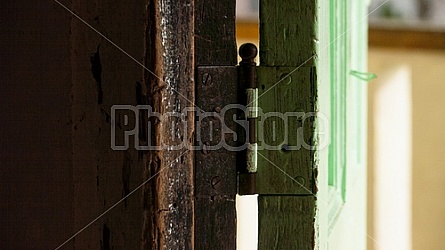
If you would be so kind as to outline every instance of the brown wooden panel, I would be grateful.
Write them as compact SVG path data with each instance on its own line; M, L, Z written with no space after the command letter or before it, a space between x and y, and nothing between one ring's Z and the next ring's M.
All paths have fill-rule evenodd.
M236 65L237 56L235 36L235 1L233 0L226 1L210 0L195 0L195 65Z
M193 34L193 1L180 1L154 0L129 2L79 1L71 3L67 1L38 3L31 5L23 1L8 1L2 10L0 29L5 36L1 40L2 59L1 68L2 95L1 104L8 118L0 123L3 143L1 156L3 181L1 188L2 233L0 245L12 249L54 249L68 239L61 249L192 249L193 199L192 176L193 154L185 150L139 152L131 145L127 151L111 150L111 107L116 104L125 105L150 104L156 112L181 112L180 108L194 102ZM171 130L189 142L193 141L193 115L173 124L167 123L157 126L151 131L157 142L171 143ZM119 126L118 133L134 128L134 115L127 126ZM140 191L139 185L153 177L147 185ZM144 66L156 74L146 71ZM120 200L131 193L127 199Z
M194 243L195 249L235 249L236 241L236 213L235 208L236 180L236 152L230 152L223 148L216 151L195 151L195 193L200 196L195 197L195 204ZM195 66L217 65L232 66L236 65L237 55L235 37L235 1L197 0L195 4L195 44L194 48L195 54ZM232 67L229 74L210 70L201 74L197 70L196 87L196 108L209 112L217 111L224 108L227 104L236 103L237 96L236 75L236 69ZM204 126L203 131L205 135L204 140L208 139L209 128ZM208 141L209 145L216 142ZM198 126L196 133L200 133ZM207 73L206 77L202 76Z
M194 2L189 0L172 1L168 0L151 0L148 7L148 24L146 28L146 39L145 64L156 76L146 70L144 81L147 91L147 103L152 107L153 111L162 114L170 113L178 115L185 115L181 119L169 118L160 122L152 120L152 129L149 133L155 145L162 146L162 149L145 152L144 157L144 179L154 178L143 188L144 207L143 228L143 249L193 249L193 152L185 145L193 142L193 115L185 113L184 108L193 106L194 98L194 79L193 50L193 23ZM171 148L178 145L180 141L185 141L184 147Z
M236 222L233 211L235 206L234 195L225 195L209 196L197 196L195 200L195 216L199 217L199 219L195 220L195 230L203 230L197 234L196 233L195 240L196 240L194 249L199 250L215 249L228 250L236 250L236 244L235 236L236 230Z
M83 228L103 213L108 212L83 230L73 239L75 249L110 249L114 248L127 249L140 248L142 227L142 207L141 190L139 189L124 201L118 202L125 196L138 187L143 182L143 165L138 153L132 145L125 151L111 149L111 128L112 118L111 107L116 104L133 105L137 104L136 89L136 82L143 82L143 68L137 63L142 61L144 53L145 15L145 1L135 1L131 3L120 1L111 3L103 1L79 1L66 6L68 10L59 5L59 11L67 12L72 11L79 16L71 16L71 52L72 74L71 96L72 110L72 141L74 204L74 229L70 235L66 235L67 239ZM134 115L129 117L129 125L117 129L116 133L120 134L134 126ZM119 203L108 211L115 203ZM62 0L62 4L69 3Z
M0 249L53 249L65 240L73 230L73 217L72 159L70 89L71 81L70 40L70 15L62 10L52 1L33 2L18 0L16 1L2 1L0 12L0 95L0 141ZM73 244L66 246L72 249Z

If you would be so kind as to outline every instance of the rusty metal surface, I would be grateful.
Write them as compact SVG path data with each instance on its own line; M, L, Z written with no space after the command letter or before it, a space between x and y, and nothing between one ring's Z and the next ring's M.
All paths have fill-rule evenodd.
M207 67L197 67L196 102L197 107L196 116L195 145L198 150L195 155L195 193L197 196L202 195L236 195L237 167L237 156L239 152L235 147L240 146L240 140L246 137L239 134L241 127L235 120L242 111L235 108L239 98L240 90L237 81L237 68L234 66L205 66Z

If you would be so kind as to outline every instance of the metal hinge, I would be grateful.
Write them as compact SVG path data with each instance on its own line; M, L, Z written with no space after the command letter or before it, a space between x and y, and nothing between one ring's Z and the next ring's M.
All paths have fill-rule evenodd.
M302 67L297 70L290 67L272 67L256 66L255 59L257 52L255 45L248 43L241 46L239 52L242 60L238 66L197 66L196 102L197 108L196 114L195 145L201 150L195 154L195 189L197 195L232 195L237 193L241 195L256 194L308 194L312 192L313 167L297 168L294 172L284 173L299 181L285 181L282 190L266 185L257 186L257 177L261 178L261 184L267 178L268 173L282 167L281 162L275 167L272 161L289 158L288 162L295 161L295 157L313 158L312 152L301 150L301 152L287 152L288 147L292 148L292 143L283 143L274 148L262 151L261 157L269 157L271 162L263 161L262 165L269 164L267 168L263 168L267 173L258 173L258 156L258 143L264 146L264 131L262 136L257 134L258 126L268 129L271 118L259 117L259 113L264 114L259 107L258 98L259 94L257 73L266 81L261 83L260 90L264 95L266 86L280 88L275 86L277 82L282 82L282 86L290 87L289 83L294 81L292 91L301 91L298 82L312 76L312 67ZM311 98L316 94L312 93L300 93L305 97L295 101L296 105L300 105L304 108L314 104ZM300 125L312 128L313 124L309 121L312 124ZM297 114L300 109L290 110ZM283 179L290 178L283 175Z
M204 194L208 195L251 194L255 194L255 175L257 168L256 119L258 115L257 102L258 91L256 81L256 66L255 59L257 52L255 45L249 43L241 46L240 55L243 59L238 66L197 66L196 105L197 105L195 131L195 145L202 150L195 155L195 190L198 195Z
M258 90L256 74L256 65L255 61L258 51L255 45L250 43L246 43L241 46L239 50L239 54L242 59L239 68L239 82L243 89L245 89L242 100L244 102L246 109L246 115L248 131L248 136L246 140L247 147L245 153L241 156L244 160L239 168L239 172L238 193L242 195L255 194L256 192L256 184L257 162L257 151L258 147L256 135L257 129L256 129L258 114Z

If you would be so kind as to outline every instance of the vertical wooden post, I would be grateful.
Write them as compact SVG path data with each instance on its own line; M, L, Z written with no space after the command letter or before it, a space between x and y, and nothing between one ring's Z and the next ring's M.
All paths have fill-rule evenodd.
M236 160L237 152L231 152L223 148L217 150L207 151L195 151L195 223L194 227L195 233L194 242L196 250L207 249L236 249L236 214L235 205L236 183ZM199 66L235 66L237 55L235 40L235 0L224 1L214 0L209 1L195 0L195 65L199 71ZM237 103L237 92L236 71L235 67L228 67L230 74L223 70L213 69L209 67L206 72L197 71L198 75L205 74L205 78L198 76L196 84L197 109L207 112L217 112L228 104ZM202 138L209 136L204 133L212 133L211 129L205 127L205 120L196 125L201 126ZM204 142L212 146L215 141Z
M235 233L236 151L225 154L228 166L220 164L218 170L223 182L218 193L201 193L194 196L194 153L187 147L175 149L168 146L177 146L183 141L194 144L194 113L183 113L184 107L194 107L195 95L195 65L236 65L235 24L235 1L171 0L108 1L69 1L63 0L30 5L20 0L13 4L9 2L2 11L2 30L6 37L0 43L5 61L2 67L7 73L1 74L0 79L5 83L2 102L6 106L9 119L2 123L2 132L7 130L5 154L1 155L2 163L6 164L6 183L1 193L8 197L0 206L9 210L2 217L10 228L0 239L4 246L16 249L58 247L66 240L61 249L235 249ZM149 105L153 111L163 115L169 113L185 115L158 121L146 112L139 112L140 124L135 123L137 114L129 110L120 115L111 113L113 105ZM140 134L131 137L128 150L115 150L110 146L112 122L120 135L140 125ZM133 144L147 145L149 136L152 145L161 146L159 150L138 150ZM212 160L207 160L203 168L213 168ZM216 174L199 168L198 173ZM208 184L209 179L201 178L202 183ZM144 129L150 121L151 130Z
M75 237L75 249L192 249L193 205L193 153L186 147L172 150L171 146L179 145L182 140L193 143L193 115L188 114L180 119L165 114L181 114L184 107L193 104L194 97L193 36L193 1L150 0L133 2L107 3L102 1L73 3L70 8L101 34L73 16L72 23L73 113L74 203L75 230L79 230L106 210L108 212ZM166 120L156 120L146 112L139 112L141 124L135 124L136 113L121 111L128 116L128 125L119 113L112 119L111 109L114 105L149 105L153 112L159 113ZM116 123L117 134L122 134L140 125L140 134L130 138L129 148L123 151L110 148L110 123ZM160 146L159 150L141 150L134 147L133 141L140 145L146 145L149 137L153 146ZM134 190L132 195L108 211L114 204ZM146 129L150 121L152 130Z
M74 231L73 223L74 217L72 200L73 194L72 127L71 115L72 111L70 93L72 63L70 59L70 14L60 9L58 5L52 1L29 2L24 0L2 2L0 13L0 31L2 35L0 42L0 84L0 103L2 118L0 124L0 179L0 218L1 224L0 245L2 249L53 249L67 238ZM73 249L72 241L66 249Z
M190 0L173 1L169 0L151 0L148 7L148 21L146 31L146 59L145 64L155 75L145 70L145 81L147 88L147 103L151 106L153 111L162 114L166 119L160 122L148 116L148 120L152 125L151 137L155 145L161 146L161 150L149 151L144 153L144 179L153 178L143 189L144 211L143 249L193 249L193 153L188 146L193 144L194 117L192 113L184 113L185 107L194 107L194 70L193 57L194 53L193 38L194 23L193 19L194 7L194 1ZM165 116L167 113L185 115L181 118ZM185 141L185 146L171 149Z
M77 233L72 240L75 249L85 249L140 248L142 225L142 209L141 190L139 189L125 200L119 201L139 186L143 181L143 168L136 149L132 145L126 150L113 150L111 146L111 131L114 121L111 107L115 105L137 105L136 82L143 82L143 69L141 65L144 53L145 9L145 1L135 1L131 3L98 1L82 1L70 2L60 0L56 10L69 13L71 17L70 42L71 81L70 98L72 110L71 123L73 171L73 230L71 235L65 235L66 239ZM122 121L117 133L134 128L134 115L129 114L129 122L126 127ZM59 249L66 249L65 245Z
M263 122L263 130L257 131L264 137L259 147L265 144L277 147L273 150L267 149L259 150L258 163L257 184L259 208L259 249L315 249L315 223L316 163L315 152L311 147L315 146L316 138L314 122L315 117L288 117L288 120L282 121L276 118L269 118ZM278 112L283 115L287 112L300 112L313 115L316 110L317 82L317 75L314 62L317 40L316 24L317 2L310 0L297 1L289 0L274 1L270 0L261 0L260 5L260 67L258 72L259 92L259 106L266 112Z

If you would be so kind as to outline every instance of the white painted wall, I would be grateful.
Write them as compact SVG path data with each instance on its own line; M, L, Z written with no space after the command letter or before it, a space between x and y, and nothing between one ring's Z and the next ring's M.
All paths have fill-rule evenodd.
M388 249L411 250L411 198L412 144L411 79L411 67L406 64L394 64L390 62L383 62L378 65L379 78L371 83L369 101L369 107L371 111L368 115L369 119L369 131L373 139L369 149L370 155L374 160L374 164L370 164L370 171L374 177L373 184L370 188L374 190L372 197L373 201L373 213L374 217L373 224L375 233L373 237L375 249L383 250Z
M385 238L377 230L386 230L411 224L410 230L404 230L398 235L399 239L409 239L413 250L440 250L445 248L445 114L445 51L415 51L375 49L371 48L369 52L369 71L381 76L369 84L369 101L375 100L378 89L384 81L396 81L393 79L405 79L405 85L411 81L412 115L411 120L406 120L406 114L401 117L396 114L393 115L393 125L404 121L412 123L412 154L411 159L405 158L400 164L405 165L412 161L412 169L400 168L399 173L395 175L399 182L395 181L389 190L380 190L377 186L383 182L387 185L391 182L391 178L381 177L379 173L384 171L375 166L382 160L377 160L373 155L372 149L379 150L372 146L377 144L376 135L372 133L375 129L375 122L371 119L369 134L369 148L372 154L369 156L368 187L368 234L374 238ZM405 209L399 204L395 204L393 208L387 207L391 200L378 200L379 192L389 195L401 185L409 186L409 182L402 183L411 170L412 175L411 179L412 189L398 191L403 197L398 198L403 205L410 200L403 195L408 191L412 195L410 205ZM400 249L390 245L379 248L372 240L368 240L368 249ZM381 107L369 104L369 114L376 114ZM387 220L387 229L378 228L379 219L381 223ZM392 150L395 156L401 153L391 146L383 150ZM387 107L390 112L398 104L395 96L393 107ZM397 221L410 212L410 219ZM403 75L403 70L408 71L409 77ZM378 144L385 143L383 135ZM391 214L400 209L398 215ZM409 249L409 243L402 249ZM391 71L395 78L391 79ZM398 132L407 133L403 130Z

